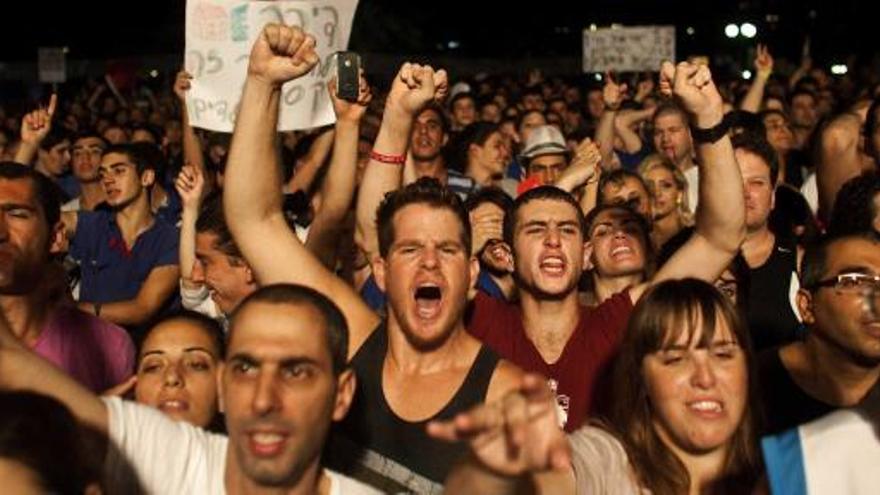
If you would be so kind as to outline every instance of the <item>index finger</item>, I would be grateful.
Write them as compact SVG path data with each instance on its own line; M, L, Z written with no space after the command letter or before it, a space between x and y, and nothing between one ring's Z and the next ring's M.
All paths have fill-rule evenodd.
M57 94L53 93L50 98L50 99L47 111L50 117L53 116L56 110L57 104Z

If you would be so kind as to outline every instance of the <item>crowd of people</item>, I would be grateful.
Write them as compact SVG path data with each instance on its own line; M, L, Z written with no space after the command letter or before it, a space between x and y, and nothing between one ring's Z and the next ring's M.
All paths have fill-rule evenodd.
M297 27L268 24L253 46L232 136L191 127L186 103L192 77L182 70L166 92L87 81L62 87L37 106L0 106L0 472L6 486L19 493L521 493L841 493L870 493L877 485L880 438L880 82L835 78L806 61L793 74L777 75L769 47L757 46L753 80L720 81L702 61L665 62L654 72L627 76L607 73L600 84L585 86L580 78L488 75L456 81L443 69L405 62L391 81L370 81L361 70L357 98L340 99L333 79L328 86L336 124L306 131L277 132L282 85L309 73L318 62L314 38Z

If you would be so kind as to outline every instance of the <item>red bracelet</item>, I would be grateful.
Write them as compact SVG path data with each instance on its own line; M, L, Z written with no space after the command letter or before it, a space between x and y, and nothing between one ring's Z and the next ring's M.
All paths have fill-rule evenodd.
M370 151L370 159L386 164L401 165L405 164L406 156L404 155L395 155L385 154L379 153L374 150Z

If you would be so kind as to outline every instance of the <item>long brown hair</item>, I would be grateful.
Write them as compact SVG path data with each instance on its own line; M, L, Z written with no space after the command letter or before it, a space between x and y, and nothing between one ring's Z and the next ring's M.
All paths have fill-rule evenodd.
M660 282L643 296L632 313L614 369L610 425L624 446L639 482L655 495L668 495L687 493L690 486L690 477L683 463L663 442L655 431L652 419L654 414L643 373L643 361L645 357L675 342L684 332L690 337L700 334L699 347L709 346L714 336L717 320L725 321L745 356L748 380L748 394L744 415L731 439L723 477L716 482L714 493L747 493L754 487L761 469L760 453L757 444L758 420L755 363L748 331L732 304L709 283L693 279ZM698 320L702 328L696 327Z

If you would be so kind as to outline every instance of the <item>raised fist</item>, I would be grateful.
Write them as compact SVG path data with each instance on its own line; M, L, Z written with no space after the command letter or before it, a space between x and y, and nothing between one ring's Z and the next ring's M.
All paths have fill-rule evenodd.
M723 102L720 94L712 79L710 70L707 65L684 62L675 65L665 60L661 66L661 91L668 96L674 96L686 110L694 116L696 125L700 128L710 128L720 123L723 117Z
M303 32L301 28L271 23L265 26L254 44L249 58L248 75L278 87L287 82L302 76L309 72L318 63L318 56L315 50L316 42L314 37Z
M432 100L442 101L448 92L448 80L446 71L441 69L436 71L430 66L410 63L404 63L394 80L388 96L387 104L392 105L408 114L413 116L427 103Z

